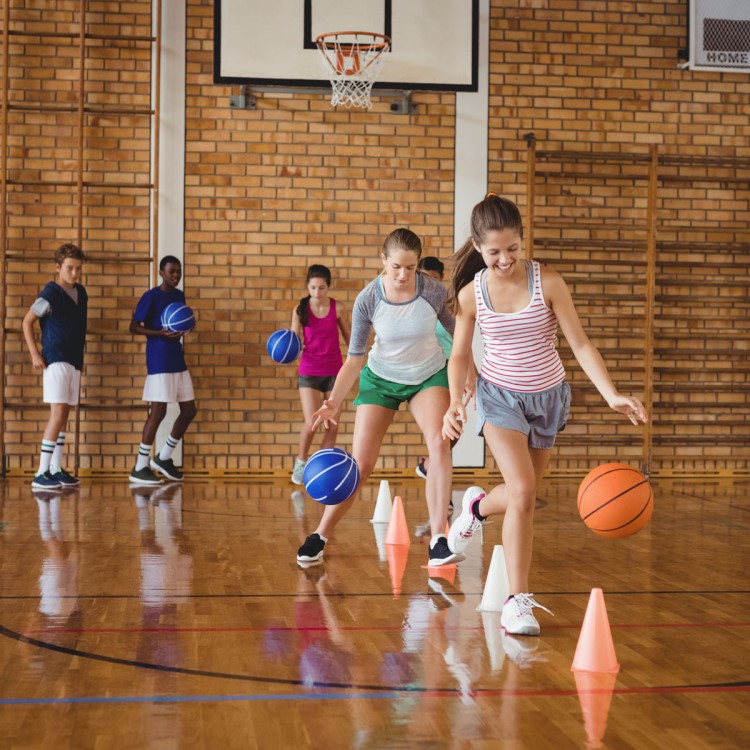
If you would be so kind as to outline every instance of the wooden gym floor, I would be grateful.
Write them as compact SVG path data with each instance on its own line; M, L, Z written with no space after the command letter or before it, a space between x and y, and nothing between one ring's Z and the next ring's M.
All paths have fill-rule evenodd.
M4 748L585 748L750 748L750 480L655 480L655 514L649 527L631 539L613 541L593 536L578 519L575 507L577 480L548 480L538 502L532 588L555 617L540 612L541 638L514 639L501 633L496 612L477 612L494 545L500 543L500 523L486 526L483 544L476 540L452 581L430 578L425 569L427 539L413 534L426 515L420 479L391 484L391 493L403 495L412 541L407 557L390 555L378 543L372 517L379 481L372 482L329 544L326 564L303 571L295 564L295 549L315 524L320 508L290 485L211 480L136 491L124 481L85 480L78 491L34 497L26 479L0 482L0 636L0 746ZM577 682L570 669L590 591L602 587L620 670L615 678Z

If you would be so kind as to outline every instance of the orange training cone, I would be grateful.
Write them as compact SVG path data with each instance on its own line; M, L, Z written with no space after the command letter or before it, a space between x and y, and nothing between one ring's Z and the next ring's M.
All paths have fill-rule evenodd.
M455 583L457 568L457 564L449 564L445 565L431 567L427 565L421 567L427 570L429 578L440 578L445 580L452 584Z
M583 671L616 673L620 670L616 657L605 604L601 588L594 588L591 593L571 669L575 671Z
M411 542L404 511L401 496L396 496L393 502L393 506L391 516L386 534L385 541L385 545L402 545L409 546Z
M615 673L580 671L575 671L575 678L578 695L581 706L587 739L587 750L593 750L602 747L602 740L606 731L608 718L614 687L617 677Z
M388 545L386 549L393 594L397 597L401 592L401 586L406 567L408 555L408 547L401 545Z

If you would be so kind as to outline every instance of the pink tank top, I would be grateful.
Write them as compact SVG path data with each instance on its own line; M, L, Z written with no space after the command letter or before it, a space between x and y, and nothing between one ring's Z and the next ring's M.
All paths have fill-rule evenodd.
M489 300L485 298L486 283L482 283L486 268L474 276L474 287L477 310L477 320L484 343L484 353L480 373L485 380L506 389L522 392L541 392L559 384L565 379L565 370L556 348L557 338L557 320L553 312L546 306L542 291L540 266L538 262L532 260L533 277L530 281L531 300L528 306L517 313L497 313L490 307Z
M304 345L299 366L299 374L311 376L335 376L343 364L339 340L339 331L336 310L336 302L331 297L328 313L324 318L317 318L309 308L307 324L303 327Z

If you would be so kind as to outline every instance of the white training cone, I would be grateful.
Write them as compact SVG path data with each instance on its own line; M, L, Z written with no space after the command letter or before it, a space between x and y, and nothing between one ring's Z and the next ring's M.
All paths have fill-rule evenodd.
M510 593L510 589L504 553L502 545L495 545L492 556L481 602L477 609L479 611L502 611L503 605Z
M490 660L491 670L494 672L501 670L504 662L505 654L501 632L500 617L500 613L486 610L481 614L486 644Z
M385 538L388 526L386 523L376 522L373 526L379 559L381 561L386 561L387 559L385 544Z
M381 480L375 508L371 523L382 523L389 524L392 512L392 501L388 480Z

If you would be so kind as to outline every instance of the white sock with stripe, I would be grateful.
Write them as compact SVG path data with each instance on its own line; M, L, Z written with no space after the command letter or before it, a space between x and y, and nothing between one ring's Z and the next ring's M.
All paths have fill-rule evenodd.
M152 446L140 443L135 469L135 471L139 471L145 468L149 465L151 450Z
M58 435L56 446L52 456L50 467L50 471L53 475L61 469L62 457L66 435L67 434L61 431Z
M56 443L53 441L48 441L43 439L41 444L40 463L37 475L43 474L49 470L53 454L56 448Z
M170 459L173 452L179 442L179 439L176 439L169 435L166 441L159 454L159 458L164 461Z

